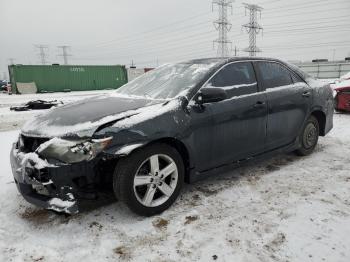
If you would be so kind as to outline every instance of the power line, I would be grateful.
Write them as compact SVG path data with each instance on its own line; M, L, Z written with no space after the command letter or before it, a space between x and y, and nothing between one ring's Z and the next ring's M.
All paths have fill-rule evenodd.
M256 45L256 36L263 28L258 24L257 19L257 15L259 11L261 17L261 11L263 8L257 5L253 4L242 3L245 7L245 10L249 10L250 18L250 19L249 23L243 25L243 26L247 31L249 34L249 47L245 49L244 50L244 51L249 53L249 56L256 56L256 53L261 51Z
M287 14L283 14L275 16L274 15L270 15L265 18L267 19L286 18L294 17L296 16L300 18L302 14L303 15L309 15L310 13L314 14L316 12L312 9L310 9L310 11L303 12L299 11L297 13ZM339 8L339 7L337 8L331 8L333 9L328 8L327 10L321 10L317 11L317 14L320 15L320 13L324 13L324 12L328 13L336 11L342 12L341 11L347 12L346 11L344 8ZM335 14L338 15L340 14Z
M167 30L167 31L155 34L147 35L149 36L144 36L141 34L135 34L135 35L123 38L120 38L117 43L115 42L111 42L103 44L105 45L101 45L98 47L104 47L122 43L126 44L129 46L130 43L136 43L140 44L144 42L146 38L146 40L157 40L162 37L159 36L168 35L174 35L175 32L188 32L192 33L193 32L193 28L200 26L206 29L207 29L208 24L212 22L212 20L208 20L206 21L194 24L182 26L182 27L171 30ZM91 49L86 47L82 49ZM92 46L92 48L97 48L94 46ZM205 27L202 26L205 25Z
M152 48L158 47L168 46L174 43L176 46L184 40L187 44L189 39L204 39L208 37L208 33L209 34L213 32L202 32L198 34L193 34L189 35L179 34L174 35L171 37L167 37L168 34L162 34L158 37L163 39L152 43ZM122 46L118 47L117 52L121 52L123 53L137 49L142 44L138 41L133 42L128 42L127 46ZM315 24L316 20L311 20L312 23L293 24L292 27L288 26L289 30L293 29L294 30L300 30L300 26ZM103 54L107 55L112 53L116 54L116 50L112 52L103 52L98 54ZM318 25L322 23L328 23L329 20L324 21L323 22L321 18L317 23ZM269 29L275 29L275 27L274 26L266 28L265 33L269 33ZM145 38L142 45L150 39ZM242 35L234 35L234 37L242 37ZM278 31L275 30L275 32L283 32L286 30ZM283 25L291 25L288 23L283 23ZM280 29L279 25L276 29ZM191 41L195 44L196 42ZM166 37L159 37L164 36ZM186 31L181 31L184 32Z
M146 53L154 53L163 50L163 47L166 47L168 50L170 46L174 46L170 49L173 50L180 47L191 46L199 43L197 42L199 41L194 41L188 42L189 38L193 38L191 37L196 35L191 35L193 36L182 36L180 40L186 40L186 42L185 46L178 44L180 43L179 39L180 38L168 40L172 43L164 45L164 41L163 43L157 43L152 45L153 50L148 48L146 52L142 52L141 55L145 54ZM117 54L119 52L120 52L124 54L134 50L137 50L138 48L127 49L123 48L118 48ZM200 36L195 38L199 39L198 38L204 39L208 37L209 32L204 32L198 35ZM283 30L281 31L275 31L272 33L278 33L278 38L282 37L280 33L282 33L289 30ZM310 28L307 28L312 30L316 29L324 31L325 27L314 27ZM305 34L309 34L309 30L304 32L297 32L299 36L300 35ZM100 55L116 54L115 50L114 52L104 53ZM294 28L293 31L296 30L301 30L298 28ZM334 33L335 32L331 30L331 31L327 30L328 32L332 32ZM159 46L160 44L160 48L155 47L158 45Z
M206 11L208 12L201 13L197 15L192 16L184 19L178 20L168 24L153 28L153 29L148 30L135 33L131 36L123 36L119 38L116 38L109 41L101 42L97 44L91 45L82 45L85 46L100 47L105 45L109 45L114 43L119 42L122 40L134 39L135 37L138 38L142 35L148 34L159 30L171 27L171 26L181 24L185 22L190 21L199 17L206 15L207 15L211 12Z
M310 30L322 30L335 28L339 28L341 26L346 26L349 24L338 24L340 25L330 26L326 26L312 27L296 28L280 30L267 31L266 33L272 33L289 32L305 31Z
M47 45L35 45L35 47L39 49L39 51L38 55L40 59L42 65L45 65L47 62L47 54L45 52L46 49L47 51L48 47Z
M349 20L349 16L347 14L346 16L342 16L334 18L319 19L295 21L293 22L277 23L279 24L277 26L275 23L269 24L264 24L264 27L267 28L285 27L287 25L289 29L291 25L292 26L296 26L315 25L316 22L317 24L317 25L325 23L327 24L337 22L346 22ZM308 23L303 23L306 22Z
M207 31L197 35L187 36L183 36L180 38L172 39L168 39L168 41L164 41L152 44L150 48L148 48L137 46L126 46L118 48L116 50L105 52L93 53L89 52L88 55L98 55L103 56L119 54L126 55L126 54L131 55L136 55L135 52L138 52L139 54L156 53L160 51L165 50L183 47L189 46L191 47L196 46L204 41L208 44L208 37L216 31ZM85 51L84 54L88 54Z
M287 11L297 10L312 7L310 8L319 7L326 7L328 6L321 3L325 3L323 2L329 3L329 0L319 0L315 1L312 1L314 2L309 1L305 3L300 4L294 3L291 5L286 6L286 5L274 7L272 8L266 8L266 13L275 12L276 10ZM333 5L345 2L348 2L348 0L341 0L340 2L332 1L332 4L329 6L333 6Z
M149 54L159 54L163 52L167 52L168 53L172 51L180 49L181 50L182 50L186 47L193 47L195 43L191 42L191 43L183 44L185 45L169 46L167 45L166 47L159 49L159 48L151 50L149 50L139 53L133 53L123 52L121 53L125 55L119 55L115 53L104 54L102 55L107 55L110 57L114 54L113 58L117 57L118 58L126 58L132 56L141 56ZM198 45L207 43L207 40L204 41L198 42L196 42L196 45L195 45L197 49L202 46ZM97 58L95 55L95 59L102 58L102 57L100 54Z
M58 46L59 49L62 49L62 54L57 56L62 56L64 61L64 64L67 65L68 65L68 57L71 56L72 56L72 55L68 53L68 51L70 48L70 46L65 45L61 46Z
M164 34L163 32L161 35L171 34L172 32L173 31L169 30ZM137 35L133 37L137 37L142 38L144 44L144 40L145 40L143 36L139 36ZM187 25L185 28L187 29L191 27L194 25L192 23L191 25ZM159 34L155 35L153 35L152 38L159 38ZM130 41L129 41L124 44L127 44L129 48L130 46ZM205 25L207 23L199 23L195 25L203 25L201 24ZM127 38L125 39L119 39L121 40L117 43L119 44L121 41L126 40L127 40ZM139 44L139 41L134 41L134 43ZM184 30L177 30L175 31L180 31L180 32ZM180 27L183 28L183 27L184 26ZM164 25L163 27L165 27ZM189 30L185 30L187 31ZM146 39L148 39L147 37Z
M186 40L187 43L189 39L198 38L198 36L205 36L206 38L210 37L210 34L217 32L213 29L210 31L201 31L195 34L188 32L191 34L183 34L187 32L187 30L185 30L178 34L173 34L169 36L168 34L161 34L159 35L155 38L143 38L142 41L134 41L126 42L116 48L117 47L113 47L113 50L117 49L119 51L123 49L123 50L127 50L144 49L147 42L152 42L149 44L153 47L152 48L156 46L162 46L170 44L176 44L181 40ZM91 53L92 52L83 50L83 52L87 52ZM100 50L98 49L94 49L98 51Z
M212 4L213 6L213 10L215 5L218 6L219 16L219 18L215 21L214 22L214 26L216 30L217 30L219 34L218 39L214 40L214 44L217 43L218 45L217 52L217 56L221 57L225 57L229 55L229 51L228 44L232 45L232 41L228 40L227 33L231 30L232 26L232 24L228 21L227 16L227 12L228 8L231 8L231 13L232 11L232 4L233 0L213 0Z

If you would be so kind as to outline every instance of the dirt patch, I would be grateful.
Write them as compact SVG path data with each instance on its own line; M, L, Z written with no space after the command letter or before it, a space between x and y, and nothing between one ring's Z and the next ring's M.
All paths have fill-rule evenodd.
M269 165L271 165L278 168L290 164L296 160L297 158L296 156L288 155L286 156L281 156L277 157L274 159L273 159L271 164Z
M46 223L50 221L50 216L49 211L48 211L44 209L40 209L26 208L23 213L21 213L19 214L21 218L33 223L37 224L41 224Z
M273 165L270 165L266 166L267 171L271 172L280 170L281 168L279 166Z
M36 257L30 256L30 257L33 262L37 262L44 261L44 256Z
M91 222L93 223L90 223L89 227L92 228L96 228L101 231L103 227L101 224L95 221Z
M194 221L198 220L199 217L197 216L186 216L184 224L186 225L192 223Z
M157 218L159 219L154 220L152 223L155 228L162 229L166 228L168 226L169 222L168 220L161 218Z
M280 232L276 236L272 241L265 245L264 244L264 248L271 252L275 252L279 250L280 246L286 241L286 237L285 234Z
M246 178L247 182L253 185L256 185L261 178L260 175L260 173L257 173L257 174L246 176Z
M197 187L196 190L198 190L198 191L203 193L206 196L210 196L218 193L219 190L212 189L201 187Z
M130 248L129 248L125 246L121 246L117 247L113 250L115 254L117 254L119 257L120 258L124 260L130 260L131 256L131 253Z
M196 201L197 201L201 199L199 195L197 194L196 194L192 196L192 199ZM350 178L349 179L350 181Z

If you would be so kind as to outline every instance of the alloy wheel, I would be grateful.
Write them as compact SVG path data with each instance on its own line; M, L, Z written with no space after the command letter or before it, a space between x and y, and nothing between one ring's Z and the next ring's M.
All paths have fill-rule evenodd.
M134 177L134 192L137 199L141 204L147 207L155 207L163 204L171 197L175 190L178 182L178 170L177 166L175 162L172 158L167 155L163 154L156 154L151 156L142 163L139 167Z

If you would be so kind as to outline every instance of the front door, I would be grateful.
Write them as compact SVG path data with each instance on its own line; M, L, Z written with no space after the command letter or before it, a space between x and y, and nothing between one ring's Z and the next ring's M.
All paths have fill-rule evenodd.
M251 62L235 62L227 65L214 75L205 87L207 88L214 87L219 87L225 89L228 95L228 99L218 102L204 104L205 109L212 115L212 126L210 127L212 136L210 140L211 144L212 156L210 163L210 167L215 167L252 156L263 151L266 134L267 106L265 94L259 92L254 70Z

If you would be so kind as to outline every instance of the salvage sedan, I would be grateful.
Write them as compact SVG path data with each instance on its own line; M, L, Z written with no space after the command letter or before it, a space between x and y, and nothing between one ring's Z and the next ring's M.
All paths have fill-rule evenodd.
M109 95L99 96L56 108L36 117L25 124L11 152L11 161L14 178L19 191L27 201L44 208L70 213L77 213L82 199L96 199L102 189L110 186L116 197L137 214L149 216L165 211L177 199L184 182L190 183L248 161L278 153L294 151L300 155L309 155L314 149L320 136L326 135L333 127L333 100L331 88L314 79L297 68L279 60L263 58L212 58L165 65L143 75Z

